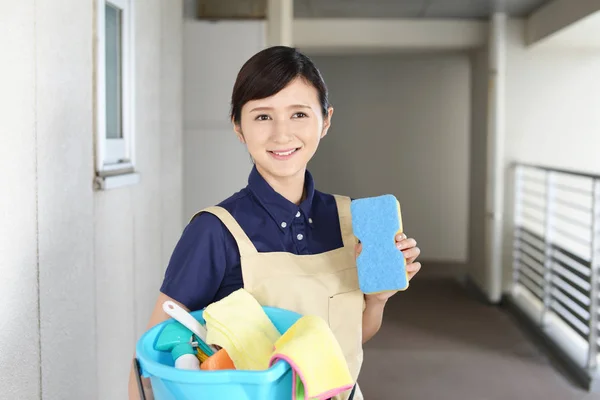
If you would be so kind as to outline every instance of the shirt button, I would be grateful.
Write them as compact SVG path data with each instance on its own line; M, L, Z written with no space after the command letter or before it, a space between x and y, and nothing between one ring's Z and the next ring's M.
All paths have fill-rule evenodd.
M310 218L308 219L309 223L311 223L312 225L313 221L312 218Z
M282 222L281 225L282 228L286 228L287 227L287 223L286 222Z
M297 237L298 240L303 240L303 235L302 234L298 234Z
M301 216L301 215L300 211L298 211L295 216L297 217L297 218Z

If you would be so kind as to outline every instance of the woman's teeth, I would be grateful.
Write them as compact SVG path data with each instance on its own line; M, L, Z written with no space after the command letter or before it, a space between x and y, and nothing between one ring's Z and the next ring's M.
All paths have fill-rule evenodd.
M271 152L275 154L275 155L282 156L286 156L290 155L296 151L298 149L292 149L290 150L285 152L281 152L273 151Z

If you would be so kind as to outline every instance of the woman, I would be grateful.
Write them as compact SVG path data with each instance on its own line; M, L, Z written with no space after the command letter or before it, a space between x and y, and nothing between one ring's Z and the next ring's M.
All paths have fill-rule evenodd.
M169 317L162 310L163 301L174 300L188 310L200 309L243 287L263 304L321 316L328 321L344 352L354 379L358 377L362 361L362 345L379 330L386 301L393 293L363 295L358 286L355 259L361 249L352 233L349 198L317 192L307 166L330 127L333 110L328 101L327 88L318 70L309 58L292 48L279 46L266 49L256 54L241 68L233 89L231 115L234 130L241 143L245 144L254 163L247 187L222 202L197 214L186 227L170 261L150 323L149 328ZM399 234L396 245L404 254L410 279L419 271L421 265L415 261L420 252L414 240ZM351 392L344 393L339 399L363 399L357 386Z

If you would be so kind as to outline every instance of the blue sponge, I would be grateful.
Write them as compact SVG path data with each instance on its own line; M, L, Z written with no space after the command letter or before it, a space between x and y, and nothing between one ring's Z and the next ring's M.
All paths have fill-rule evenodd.
M403 290L407 289L409 284L408 277L405 267L406 262L402 252L396 247L395 236L403 231L400 204L392 194L375 197L353 200L351 204L352 221L354 234L362 242L362 250L357 259L357 265L359 284L361 291L366 294Z

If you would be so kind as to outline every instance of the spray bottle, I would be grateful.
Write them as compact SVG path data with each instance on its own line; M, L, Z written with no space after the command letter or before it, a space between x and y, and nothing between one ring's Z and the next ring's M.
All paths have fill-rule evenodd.
M158 351L166 351L171 352L175 368L193 370L200 370L200 363L192 344L193 335L191 331L178 322L173 322L165 326L158 337L154 347Z

